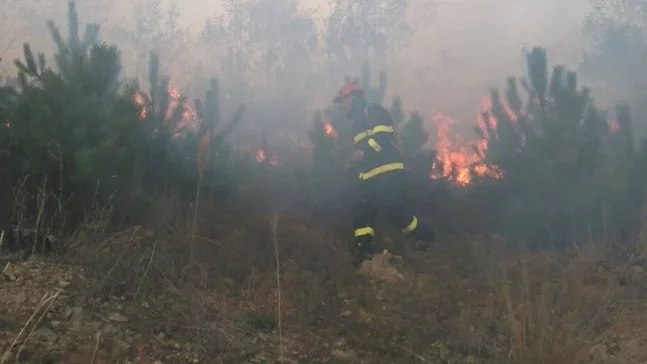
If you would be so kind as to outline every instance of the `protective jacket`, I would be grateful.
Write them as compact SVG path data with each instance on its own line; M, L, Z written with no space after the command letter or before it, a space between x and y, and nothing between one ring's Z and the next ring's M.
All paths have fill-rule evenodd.
M399 170L404 170L404 165L402 155L397 143L392 119L389 112L383 106L373 103L367 103L351 115L352 120L353 140L356 154L359 154L358 160L354 164L352 170L360 180L367 180L382 174Z

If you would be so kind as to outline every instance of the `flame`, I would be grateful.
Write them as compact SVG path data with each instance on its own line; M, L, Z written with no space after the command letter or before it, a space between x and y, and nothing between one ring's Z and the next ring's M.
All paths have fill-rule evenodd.
M183 107L182 117L177 126L179 130L184 130L186 127L192 131L197 131L199 127L198 126L198 120L197 113L185 100ZM170 98L170 104L167 113L166 120L170 120L178 107L181 105L181 100L183 96L178 90L174 88L169 86L168 90L168 94Z
M256 151L255 160L260 164L264 164L266 163L270 165L275 166L278 164L278 160L276 158L272 157L268 159L267 152L262 148Z
M141 108L140 113L140 120L145 120L147 116L148 112L147 108L145 107L146 103L146 99L144 97L140 92L136 92L133 96L133 101Z
M435 128L437 141L436 144L437 156L432 168L431 179L445 179L455 182L460 185L468 185L471 181L471 166L476 163L480 162L480 156L475 152L470 150L469 145L460 137L460 133L457 133L452 130L456 124L455 120L439 112L431 118L431 122Z
M273 166L279 165L279 161L277 157L268 152L268 147L257 149L255 153L255 158L258 164L267 164ZM299 139L298 138L293 141L302 153L300 153L300 156L306 156L310 154L313 146L312 144L305 140ZM323 129L326 136L330 138L338 138L338 133L330 121L324 121L323 124Z
M324 121L324 130L326 135L331 138L337 138L338 134L337 132L330 121L326 121L325 123Z
M618 120L613 120L609 122L609 133L614 133L619 131L621 127L620 128L620 124Z
M493 109L493 102L491 96L485 96L481 101L481 110L486 111L488 116L487 120L484 120L482 114L479 114L478 119L479 126L483 131L487 131L488 126L492 129L496 128L498 123L497 119L489 111ZM513 125L517 126L518 116L504 99L500 100L503 111L511 121Z
M176 126L176 137L182 131L188 129L192 131L197 131L199 127L197 112L185 101L181 119ZM167 92L169 96L169 106L165 118L165 122L170 122L178 107L180 107L181 101L183 96L180 91L170 86L169 85ZM133 97L134 102L141 107L140 114L140 119L145 120L148 115L148 110L145 97L141 92L136 92Z
M474 175L499 179L503 178L503 173L498 166L489 165L484 162L488 146L488 139L465 140L457 129L457 121L446 115L439 113L432 117L430 121L436 132L436 161L432 166L431 179L444 179L454 182L459 185L466 186L473 182ZM490 114L487 121L480 115L478 119L478 125L487 137L488 124L492 129L496 127L497 120ZM486 107L492 104L489 98L481 103ZM507 107L506 112L510 112L511 120L516 121L511 110Z

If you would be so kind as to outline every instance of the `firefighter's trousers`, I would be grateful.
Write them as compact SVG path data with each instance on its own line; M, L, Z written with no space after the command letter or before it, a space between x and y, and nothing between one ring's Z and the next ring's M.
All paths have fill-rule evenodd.
M404 170L397 170L378 175L368 179L357 181L356 195L358 199L354 201L352 213L353 217L354 233L356 245L370 245L375 235L375 225L378 211L384 211L386 218L406 235L423 242L433 242L435 235L433 229L419 220L412 210L407 200L407 193Z

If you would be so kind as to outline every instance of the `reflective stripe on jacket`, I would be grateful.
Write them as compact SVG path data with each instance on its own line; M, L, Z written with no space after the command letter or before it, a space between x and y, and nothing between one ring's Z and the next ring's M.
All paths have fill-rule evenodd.
M380 105L372 103L366 105L365 114L366 118L357 118L353 119L354 142L356 150L360 152L362 156L355 167L355 171L360 179L364 180L369 179L381 174L397 170L402 170L405 168L400 151L397 145L392 119L388 111Z

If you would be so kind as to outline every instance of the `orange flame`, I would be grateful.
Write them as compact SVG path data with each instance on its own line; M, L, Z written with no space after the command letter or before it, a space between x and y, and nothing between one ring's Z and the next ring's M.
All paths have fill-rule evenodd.
M272 166L274 166L278 165L278 161L276 158L272 157L268 159L267 153L264 148L263 150L262 148L256 151L255 160L260 164L264 164L266 163Z
M189 104L188 102L184 102L183 108L182 117L177 126L179 130L183 130L187 128L193 131L198 131L197 113ZM181 100L183 96L178 90L174 88L169 86L168 91L170 98L170 104L166 116L166 120L170 120L175 112L177 108L181 106Z
M437 153L436 160L432 166L431 179L444 179L465 186L473 182L474 175L482 177L488 177L496 179L503 178L503 172L497 166L485 164L484 159L488 146L487 138L469 141L461 137L461 133L456 130L457 122L449 116L439 113L432 117L430 121L436 131L436 149ZM487 126L496 127L496 119L490 115L489 120L485 121L479 116L479 126L487 134Z
M326 121L325 123L324 121L324 130L326 135L331 138L337 138L338 134L337 132L330 121Z
M186 129L194 131L198 131L198 122L197 113L186 101L183 106L182 117L176 126L176 136L179 136L180 132ZM165 116L165 121L170 122L178 107L180 107L182 95L178 90L170 86L167 91L169 98L169 106ZM133 97L134 102L141 107L140 114L140 119L145 120L148 116L148 111L146 103L146 99L142 93L136 92Z
M481 101L481 110L487 112L488 117L485 121L482 114L479 114L478 119L479 127L486 133L488 125L492 129L496 128L498 123L497 119L494 117L490 111L493 109L493 102L491 96L485 96ZM504 112L514 125L516 125L518 120L518 115L516 114L505 100L501 99L500 101Z
M266 153L264 149L258 149L256 152L256 161L260 164L264 163L266 161L267 157Z

